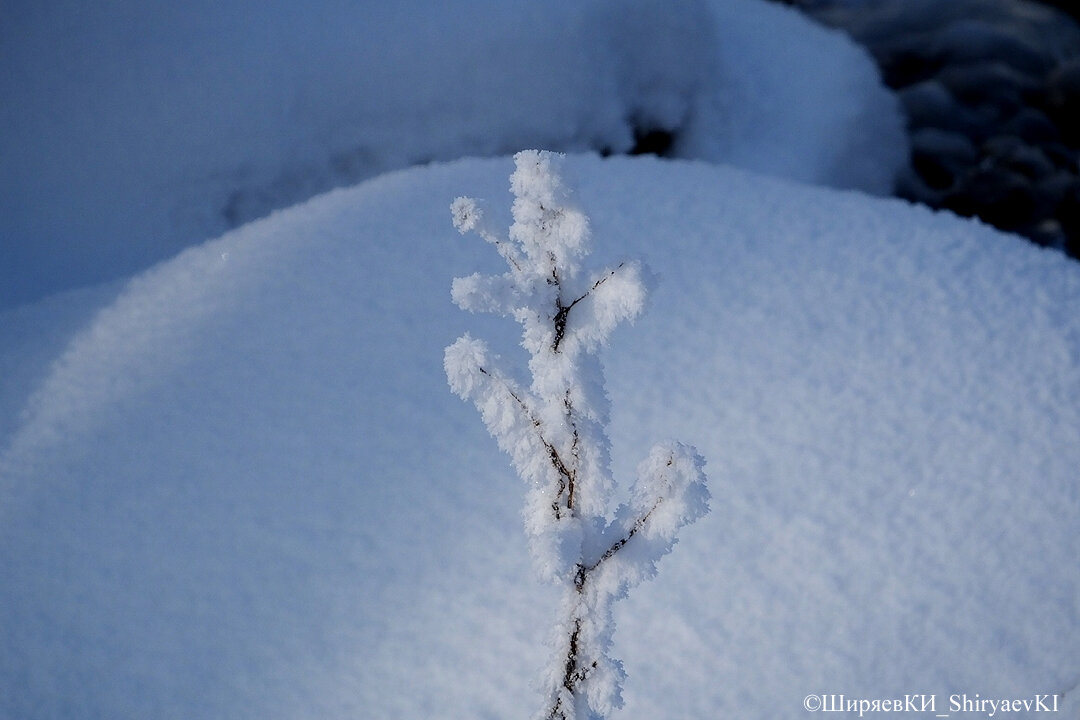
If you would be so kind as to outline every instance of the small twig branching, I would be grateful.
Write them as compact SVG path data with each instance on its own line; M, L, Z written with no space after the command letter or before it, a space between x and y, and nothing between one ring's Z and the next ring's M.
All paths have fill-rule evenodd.
M446 349L445 366L452 390L476 404L487 426L529 487L524 522L539 575L564 586L563 606L552 641L554 653L543 680L544 708L536 717L551 720L582 720L602 718L621 705L622 664L609 655L613 632L612 602L625 596L631 586L655 574L655 563L675 545L677 530L707 513L709 494L705 486L704 462L693 448L676 442L658 444L641 464L629 499L606 520L613 490L606 430L608 409L597 352L620 321L636 318L644 306L645 276L639 264L626 262L584 278L580 264L586 255L589 230L586 217L570 204L558 168L561 156L529 150L516 156L516 171L511 177L514 222L505 240L487 225L481 206L475 199L459 198L452 205L453 222L460 232L475 231L498 250L510 268L504 276L475 276L454 280L453 298L464 310L496 312L515 318L523 327L523 345L530 354L531 386L523 389L498 368L499 361L482 342L466 335Z

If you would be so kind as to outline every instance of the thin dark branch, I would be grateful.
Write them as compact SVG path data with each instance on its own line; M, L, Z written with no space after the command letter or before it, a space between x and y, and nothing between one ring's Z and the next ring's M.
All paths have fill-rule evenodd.
M567 654L564 667L564 674L562 686L570 692L572 696L576 696L578 684L586 680L591 669L598 665L594 661L590 668L580 668L579 648L582 620L577 618L574 624L574 628L570 635ZM567 717L566 713L562 706L562 697L557 697L547 716L548 720Z
M564 405L567 421L570 425L572 429L572 440L570 452L573 458L573 469L569 476L568 491L568 507L572 509L575 507L575 485L577 470L580 464L579 451L579 446L580 438L577 425L574 419L574 410L570 398L570 391L567 390L564 397Z
M579 672L577 667L578 651L578 643L581 630L581 621L579 618L575 623L574 629L570 636L568 652L564 671L563 686L572 692L574 691L574 685L576 680L583 679L583 675Z
M651 508L635 521L625 536L614 542L600 557L597 561L590 565L580 563L576 565L574 580L575 588L578 593L582 593L589 576L593 572L606 561L612 557L624 546L642 529L649 518L663 500L662 496L656 499ZM667 466L673 465L673 460L669 459Z
M613 543L597 561L586 569L590 572L594 570L607 560L616 554L644 525L653 511L661 502L663 498L658 498L651 509L641 517L637 519L628 532L626 536Z
M659 496L648 511L636 520L626 535L615 542L605 551L597 561L590 566L579 566L577 577L581 578L579 589L583 586L587 575L613 556L640 530L663 500L663 496ZM669 458L667 466L673 465L673 460Z
M563 340L570 310L618 272L626 263L620 263L615 269L611 270L605 275L597 280L590 289L567 305L563 305L560 295L556 300L556 312L553 318L553 323L555 334L555 339L553 345L553 351L557 353ZM556 275L554 284L558 285L558 279Z
M500 255L505 258L514 270L521 272L521 266L514 251L514 246L507 242L497 238L492 234L490 240L495 246Z
M567 493L567 503L566 508L572 512L574 507L574 489L576 478L576 472L565 463L555 446L547 440L542 431L543 424L532 412L527 403L512 389L503 381L502 386L509 396L516 402L535 429L539 440L548 453L550 461L560 476L558 491L556 498L552 503L552 509L556 519L562 519L563 515L559 500L563 495ZM481 373L495 380L497 380L481 366L478 368ZM577 435L575 429L575 447Z

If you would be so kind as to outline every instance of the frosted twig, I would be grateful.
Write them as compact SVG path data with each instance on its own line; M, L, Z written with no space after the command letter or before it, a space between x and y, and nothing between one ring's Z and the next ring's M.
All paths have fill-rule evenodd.
M462 233L473 230L494 246L509 265L509 273L491 278L477 275L454 280L452 297L463 309L504 313L520 321L533 379L530 390L519 388L499 369L484 344L466 335L446 349L445 367L452 390L477 405L486 425L530 487L524 521L540 576L564 584L563 606L552 641L554 655L544 675L545 705L538 717L550 720L583 720L603 717L621 705L622 664L608 655L614 628L610 604L624 596L631 586L655 573L655 563L674 546L678 529L702 516L709 509L703 461L693 448L677 443L658 444L641 464L630 502L619 507L612 522L604 522L614 486L609 470L606 401L600 364L588 357L595 355L619 322L637 317L644 305L645 281L639 264L625 262L592 275L593 279L582 283L580 263L588 253L589 226L586 217L569 203L569 192L557 170L562 156L536 151L519 152L511 184L515 197L509 240L503 240L487 225L479 202L459 197L452 205L454 224Z

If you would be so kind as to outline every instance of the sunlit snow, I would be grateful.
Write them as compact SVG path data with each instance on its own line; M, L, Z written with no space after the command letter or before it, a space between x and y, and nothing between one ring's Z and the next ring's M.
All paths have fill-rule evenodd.
M559 594L535 578L520 512L526 490L473 408L450 392L443 349L467 332L520 368L528 359L512 320L461 312L451 299L452 278L506 271L493 248L454 229L454 198L480 198L492 228L511 226L510 157L470 158L383 173L422 159L496 155L530 146L586 151L633 141L628 109L684 120L680 160L569 155L564 166L573 201L588 218L596 267L636 258L656 279L641 317L616 329L604 351L616 502L625 501L646 448L667 437L694 445L706 460L712 511L680 532L679 545L615 612L614 653L625 664L624 719L803 718L808 694L877 698L933 693L943 714L953 693L1009 698L1059 694L1062 719L1080 712L1080 311L1080 267L1063 257L973 222L865 194L883 188L904 152L893 98L879 88L865 53L783 8L745 0L667 4L547 3L542 17L512 3L468 2L469 12L388 4L258 13L224 4L83 8L63 3L5 9L0 52L20 73L0 74L0 106L0 211L4 305L0 315L0 719L514 718L532 714ZM199 243L231 192L263 199L253 215L361 177L367 178ZM357 147L374 147L373 161L338 173L332 158ZM559 93L549 106L521 78L541 67L537 82ZM684 52L708 62L691 70L672 60ZM155 82L188 88L192 105ZM293 29L291 44L276 45L281 23ZM112 43L119 35L135 43L129 56Z
M450 223L449 202L463 193L488 199L493 213L508 219L509 158L402 172L329 195L191 250L138 278L70 343L36 393L3 456L0 615L4 715L16 717L512 717L536 705L532 688L555 598L532 574L519 514L523 489L473 410L449 393L442 367L443 347L469 330L513 358L517 341L511 322L461 313L449 300L449 279L499 262L486 245L459 237ZM787 184L705 164L580 157L567 163L577 200L590 217L596 258L641 257L660 277L651 305L634 326L618 329L606 354L616 478L626 487L642 448L662 436L693 442L707 458L714 510L685 534L658 577L617 608L615 646L629 673L623 717L797 716L806 693L1063 692L1077 679L1076 631L1080 621L1076 469L1080 464L1080 326L1080 271L1065 259L969 222L887 201Z

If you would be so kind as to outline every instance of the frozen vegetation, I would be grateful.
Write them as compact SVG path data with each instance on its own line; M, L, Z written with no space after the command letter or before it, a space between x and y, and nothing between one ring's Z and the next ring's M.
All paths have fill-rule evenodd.
M543 344L525 346L513 323L485 312L522 306L513 269L473 233L502 240L502 230L527 221L513 159L502 154L525 147L627 151L636 127L673 124L681 160L570 154L561 167L567 207L585 217L594 266L586 264L562 294L564 343L581 342L587 462L600 480L581 515L582 537L611 539L658 489L609 482L657 473L666 456L645 450L671 437L698 448L712 495L710 512L680 530L678 547L597 626L596 658L625 679L617 718L762 720L807 716L808 695L843 694L850 698L936 697L936 714L949 712L949 697L1057 698L1059 714L1013 713L1011 716L1074 718L1080 712L1080 268L1061 256L971 221L872 196L904 157L895 102L878 85L868 57L798 14L748 0L685 4L677 13L659 3L549 3L542 18L511 2L462 4L457 10L369 4L257 16L228 3L170 10L30 4L3 10L3 311L0 311L0 718L525 718L551 697L536 671L557 659L577 593L556 581L605 544L544 540L557 523L538 522L522 534L522 497L535 497L476 416L448 387L445 349L466 332L566 443L555 402L568 377L519 372ZM256 214L290 201L292 178L317 178L296 196L358 178L358 183L198 242L220 218L220 199L244 192L267 198ZM535 444L517 413L488 419L496 438ZM648 571L665 546L618 549L628 573ZM377 154L337 175L333 157L361 146ZM610 296L590 268L621 268ZM612 683L592 695L599 711L619 703ZM100 38L139 40L125 57ZM426 156L448 161L394 171ZM567 237L585 238L583 223L570 223Z
M560 614L552 636L553 656L543 675L544 708L537 718L567 720L603 717L622 705L623 666L610 655L613 631L612 602L624 598L631 587L656 573L656 563L673 548L679 528L697 520L709 510L703 459L694 448L674 441L655 445L641 464L629 500L612 513L611 500L616 485L610 471L609 412L602 370L596 355L618 323L636 318L644 306L646 290L640 263L624 261L611 268L583 273L582 263L590 252L588 218L570 201L570 192L560 173L561 157L547 152L524 151L515 155L516 169L511 178L514 223L505 239L487 224L482 208L472 198L458 198L452 206L456 227L463 233L474 229L497 249L510 268L499 276L472 275L454 280L453 299L463 309L509 315L523 326L523 346L530 355L531 387L523 388L501 369L485 343L466 334L446 349L445 368L452 390L473 403L528 487L524 519L539 577L561 586Z

